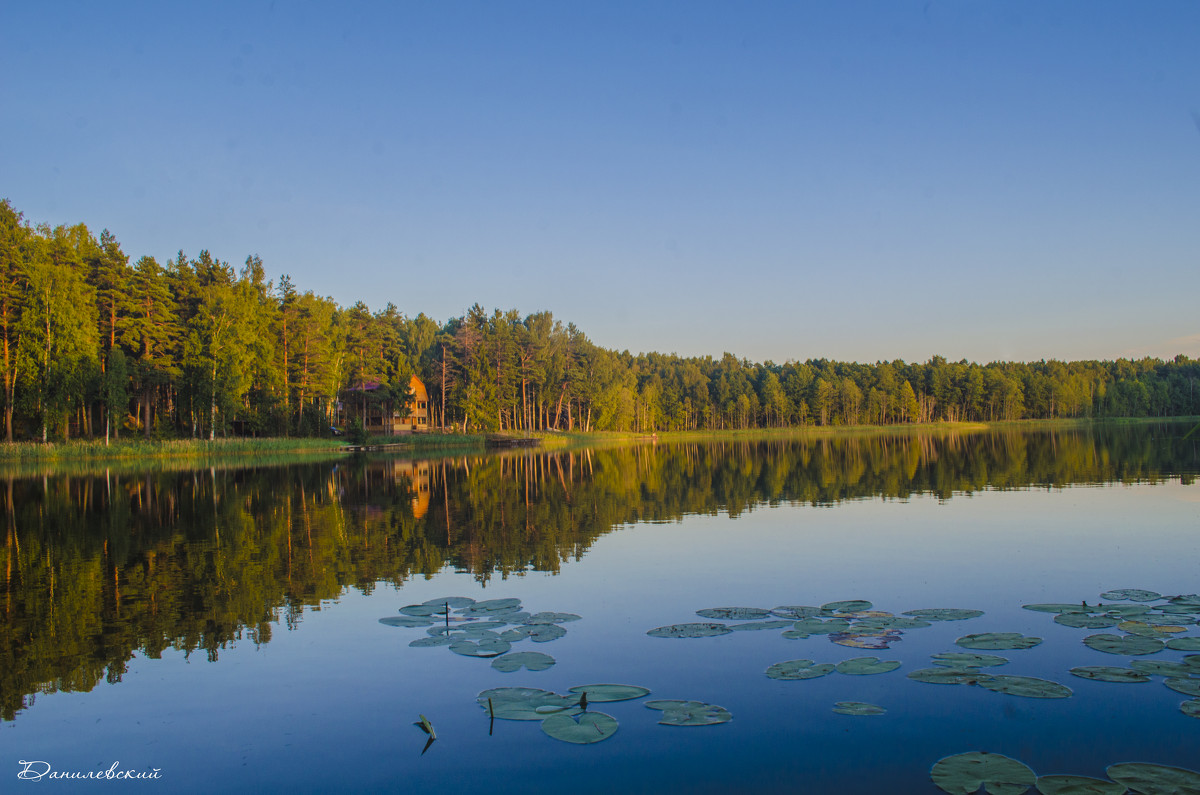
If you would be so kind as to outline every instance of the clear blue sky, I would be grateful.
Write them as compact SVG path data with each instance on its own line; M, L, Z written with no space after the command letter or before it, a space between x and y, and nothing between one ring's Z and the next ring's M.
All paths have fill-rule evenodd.
M31 221L111 229L132 259L208 251L236 266L258 253L272 278L288 272L301 290L444 320L479 302L488 309L550 310L608 348L765 359L924 360L935 354L973 360L1200 355L1200 2L1156 2L560 2L23 2L0 0L0 193Z

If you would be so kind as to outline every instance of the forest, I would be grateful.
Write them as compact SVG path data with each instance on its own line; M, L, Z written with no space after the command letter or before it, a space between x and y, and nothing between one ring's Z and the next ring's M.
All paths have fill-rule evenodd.
M1189 358L973 363L934 356L925 362L749 361L726 352L721 358L608 350L591 342L583 331L548 312L490 311L478 304L445 322L406 314L391 303L374 311L361 301L347 308L295 285L287 275L272 281L256 254L238 269L202 250L193 258L181 251L163 264L146 255L132 262L108 229L97 238L85 225L32 225L6 200L0 200L0 354L3 366L4 438L50 441L79 437L214 438L218 436L321 436L340 424L339 396L344 389L377 381L370 399L405 404L410 376L416 374L429 389L431 427L465 432L571 430L639 432L1099 417L1162 417L1200 414L1200 360Z

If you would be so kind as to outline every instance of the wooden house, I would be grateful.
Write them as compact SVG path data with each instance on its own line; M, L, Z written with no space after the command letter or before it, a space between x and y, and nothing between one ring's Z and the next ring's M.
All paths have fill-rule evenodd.
M401 402L388 398L379 381L366 381L343 391L341 395L342 417L347 426L356 419L361 419L365 430L371 435L394 435L413 432L423 432L429 430L429 399L427 389L421 380L414 375L409 381L409 398L407 408Z

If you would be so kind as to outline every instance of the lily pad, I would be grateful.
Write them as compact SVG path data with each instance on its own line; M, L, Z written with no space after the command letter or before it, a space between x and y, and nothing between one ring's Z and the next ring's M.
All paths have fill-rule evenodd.
M993 667L1007 664L1009 660L1002 656L961 652L947 652L931 655L935 665L958 668L973 667Z
M559 624L581 620L581 616L571 613L549 612L539 612L528 617L522 623L530 625Z
M1105 780L1088 777L1071 775L1051 775L1039 777L1036 782L1036 789L1043 795L1122 795L1127 791L1124 785Z
M552 692L536 688L520 687L504 687L485 690L478 694L477 701L484 711L499 719L514 720L543 720L546 714L537 712L538 708L554 708L558 710L578 708L578 701Z
M426 617L405 616L391 616L379 619L379 623L389 626L405 628L426 627L432 626L433 620Z
M1151 610L1150 606L1142 604L1129 605L1123 604L1105 605L1102 608L1105 614L1124 618L1128 618L1143 615L1147 613Z
M871 602L864 600L845 600L841 601L835 601L821 605L822 611L837 613L853 613L871 610L873 606Z
M614 702L641 698L649 694L650 690L644 687L622 684L591 684L572 687L568 692L578 694L586 693L589 702Z
M429 617L435 614L442 615L446 615L446 610L444 606L440 605L433 605L424 604L420 605L408 605L399 609L400 613L407 616L418 617Z
M1070 673L1076 676L1097 681L1117 683L1141 683L1150 681L1149 677L1144 674L1132 669L1107 666L1081 666L1070 669Z
M839 663L835 667L836 671L842 674L853 675L866 675L881 674L896 670L901 666L901 662L894 660L882 661L873 656L848 659Z
M1126 600L1140 602L1147 602L1161 599L1162 595L1156 592L1139 589L1118 589L1104 592L1100 595L1101 599L1112 600Z
M1177 692L1196 697L1200 697L1200 679L1168 678L1163 682L1167 687Z
M446 597L442 598L428 600L422 603L423 605L448 606L452 610L468 607L475 604L475 600L468 597Z
M536 672L546 670L556 664L553 657L542 653L529 651L530 652L513 652L504 654L492 660L492 667L502 672L509 673L525 668L531 672Z
M875 630L894 629L899 630L923 628L932 626L930 621L914 617L892 616L871 616L856 620L852 626L854 630Z
M809 637L810 635L827 634L846 632L850 630L850 623L844 619L834 619L823 621L817 618L806 618L796 621L793 625L793 629L782 633L783 637L790 639L801 639Z
M1185 628L1181 626L1155 626L1139 620L1128 620L1118 624L1118 629L1133 635L1152 638L1168 638L1173 634L1185 632Z
M1114 764L1106 768L1107 775L1113 780L1142 795L1200 795L1200 774L1192 770L1161 765L1135 762Z
M1086 637L1083 643L1094 650L1117 655L1130 656L1153 654L1162 650L1164 646L1163 642L1156 639L1137 636L1123 636L1104 634L1099 634Z
M1027 791L1035 782L1037 777L1032 769L1020 762L1003 755L984 752L968 752L942 759L932 766L931 775L934 784L943 791L952 795L973 795L983 786L990 795L1018 795Z
M1181 702L1180 709L1186 715L1196 718L1200 718L1200 698Z
M695 638L716 636L729 634L732 630L724 624L714 623L685 623L665 626L649 630L646 634L654 637L671 638Z
M408 645L411 647L429 647L444 646L452 644L456 639L449 636L441 635L443 636L428 636L411 641Z
M1176 626L1181 626L1185 627L1198 623L1190 614L1158 614L1146 613L1138 616L1137 620L1149 625L1161 627Z
M1063 613L1055 616L1054 621L1059 624L1075 628L1097 629L1115 627L1121 619L1112 616L1096 615L1081 613Z
M772 619L774 620L753 621L729 625L729 629L733 631L746 631L769 630L780 629L793 626L793 621L782 619Z
M877 705L864 702L848 701L836 702L832 711L838 714L857 716L866 716L885 714L887 710Z
M994 675L979 681L979 686L992 691L1017 696L1035 698L1066 698L1072 695L1073 691L1064 685L1054 682L1033 677L1005 675Z
M881 630L883 631L833 633L828 636L830 641L839 645L855 648L873 650L882 650L890 648L890 644L902 640L902 633L898 630Z
M972 609L940 608L930 608L903 612L904 616L911 616L928 621L947 621L966 620L984 615L984 611Z
M496 612L515 609L519 609L522 601L518 598L500 598L494 599L478 601L469 607L474 610L492 611Z
M1098 606L1088 606L1082 603L1077 604L1061 603L1039 603L1023 605L1023 608L1031 611L1051 613L1088 613L1103 612Z
M1133 660L1130 664L1131 668L1145 675L1171 677L1187 677L1197 672L1194 668L1182 662L1151 660Z
M926 683L937 684L974 685L991 678L991 674L986 674L978 669L970 668L960 668L940 667L934 668L917 669L908 673L907 678Z
M1029 636L1024 636L1019 633L979 633L962 637L956 640L956 644L965 648L984 650L1015 650L1031 648L1040 644L1043 639Z
M732 720L732 714L726 709L719 706L697 701L657 700L644 703L649 708L663 711L663 716L658 722L663 725L682 726L693 726L716 725Z
M811 660L800 659L776 663L766 668L766 675L770 678L780 680L800 680L816 678L830 673L835 670L835 665L827 663L816 664Z
M1166 642L1167 648L1180 651L1200 651L1200 637L1186 637L1184 638L1174 638Z
M507 652L511 649L511 645L505 641L497 639L485 639L477 642L469 640L457 640L450 644L449 648L452 652L465 656L488 658L498 656Z
M767 618L772 612L762 608L740 607L721 607L704 609L696 611L697 615L706 618L720 620L735 620L739 621L750 620L761 620Z
M566 630L561 626L557 624L540 624L538 625L529 625L533 627L527 634L531 641L535 643L542 643L551 641L562 637L566 634Z
M812 606L800 606L791 605L787 606L778 606L772 609L771 613L782 618L797 620L805 618L820 616L821 612L821 608Z
M611 716L601 712L586 712L577 716L559 714L548 717L542 723L542 730L548 735L558 740L575 744L589 744L599 742L612 736L617 730L619 725L617 720Z

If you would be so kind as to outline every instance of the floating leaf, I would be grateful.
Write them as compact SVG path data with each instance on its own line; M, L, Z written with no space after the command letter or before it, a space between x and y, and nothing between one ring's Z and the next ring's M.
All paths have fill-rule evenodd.
M542 643L551 641L562 637L566 634L566 630L558 624L542 624L538 625L532 625L532 629L527 634L531 641L535 643Z
M850 701L841 701L836 703L832 711L838 714L857 716L863 716L878 715L886 713L886 709L870 703Z
M1034 783L1037 777L1033 770L1022 763L1003 755L984 752L968 752L942 759L932 766L931 775L934 784L940 789L952 795L971 795L983 787L992 795L1018 795L1027 791Z
M379 619L379 623L389 626L405 628L424 627L432 626L433 622L432 619L424 617L402 616L391 616Z
M594 712L586 712L577 716L559 714L550 716L543 721L541 727L544 732L555 739L574 744L589 744L602 741L612 736L617 730L619 725L616 719L604 713Z
M832 619L828 621L823 621L817 618L806 618L796 621L793 625L793 629L782 633L783 637L790 639L803 639L815 634L829 634L847 632L850 628L850 623L844 619Z
M816 664L811 660L800 659L776 663L766 668L766 675L770 678L780 680L800 680L816 678L827 674L835 670L835 665L826 663Z
M772 612L761 608L739 607L722 607L697 610L697 615L705 618L721 620L759 620L767 618Z
M521 600L518 598L500 598L488 600L478 601L471 605L471 609L491 611L499 611L517 609L521 606Z
M933 626L930 622L921 618L890 616L868 616L855 621L852 626L855 631L862 630L874 630L895 629L899 630L923 628Z
M549 612L539 612L524 619L522 623L530 625L559 624L581 620L581 616L571 613Z
M1081 776L1069 775L1052 775L1038 777L1036 784L1037 791L1045 795L1123 795L1126 791L1124 785L1110 781Z
M410 605L400 608L399 611L403 615L415 617L428 617L435 614L446 615L446 611L444 606L423 604L421 605Z
M1166 646L1172 650L1185 651L1200 651L1200 637L1188 637L1184 638L1175 638L1167 641Z
M781 629L785 627L792 627L793 621L782 619L773 619L775 620L755 621L729 625L729 629L733 631L751 631Z
M1200 673L1200 655L1186 655L1182 662L1192 668L1196 669L1196 673Z
M1117 625L1120 619L1112 616L1095 615L1083 613L1063 613L1055 616L1054 621L1059 624L1075 628L1097 629L1113 627Z
M542 720L546 714L536 711L540 708L552 708L551 711L578 709L578 701L552 692L536 688L518 687L503 687L482 691L477 697L477 701L484 710L496 718L510 720Z
M972 609L938 608L930 608L903 612L904 616L910 616L929 621L947 621L966 620L984 615L984 611Z
M432 647L449 645L455 641L455 638L443 635L444 636L428 636L411 641L408 645L411 647Z
M836 664L836 671L842 674L851 675L866 675L881 674L896 670L902 665L899 661L893 660L882 661L877 657L870 656L849 659Z
M812 606L779 606L772 609L771 613L782 618L798 620L806 618L819 616L821 613L821 608Z
M1186 715L1196 718L1200 718L1200 698L1181 702L1180 709Z
M481 657L485 658L496 657L509 651L512 647L508 642L497 639L484 639L477 643L470 640L457 640L450 644L449 648L452 652L465 656Z
M1188 614L1167 614L1161 615L1146 613L1137 617L1138 620L1152 626L1162 627L1175 626L1186 626L1196 624L1196 620Z
M1042 642L1041 638L1023 636L1019 633L979 633L962 637L956 640L956 644L965 648L984 650L1014 650L1031 648L1038 645Z
M1200 795L1200 773L1190 770L1162 765L1143 763L1120 763L1109 766L1106 770L1107 775L1113 780L1142 795Z
M1070 669L1070 673L1076 676L1097 681L1117 683L1140 683L1150 681L1148 676L1133 669L1105 666L1081 666Z
M663 725L682 726L700 726L721 724L732 720L732 714L724 708L719 706L696 701L658 700L645 702L648 708L664 711L659 723Z
M979 686L992 691L1017 696L1035 698L1065 698L1071 696L1073 691L1064 685L1054 682L1033 677L1005 675L994 675L979 681Z
M1162 595L1156 592L1138 589L1119 589L1105 592L1100 595L1101 599L1114 600L1127 600L1141 602L1147 602L1161 599Z
M984 674L979 669L965 668L930 668L914 670L907 674L907 678L921 682L935 684L974 685L991 678L991 674Z
M1105 613L1112 616L1119 616L1123 618L1128 618L1142 615L1147 613L1152 609L1146 605L1105 605L1101 607Z
M821 606L821 610L834 613L852 613L866 611L870 610L873 606L871 602L863 600L846 600L827 603Z
M650 630L645 633L653 637L674 638L693 638L717 636L732 632L726 625L717 623L685 623L665 626Z
M1051 613L1078 613L1103 612L1099 606L1088 606L1082 603L1078 604L1056 603L1025 604L1023 608L1031 611Z
M1086 637L1083 643L1094 650L1117 655L1130 656L1153 654L1162 650L1164 646L1163 642L1155 639L1136 636L1123 636L1104 634L1099 634Z
M1181 626L1154 626L1139 620L1128 620L1119 624L1117 628L1130 634L1151 638L1169 638L1171 634L1186 632L1185 628Z
M475 604L475 600L468 597L443 597L445 598L432 599L422 603L423 605L448 606L452 610L468 607Z
M1163 682L1167 687L1177 692L1196 697L1200 697L1200 679L1168 678Z
M973 667L993 667L1006 664L1010 661L1002 656L961 652L947 652L932 655L935 665L960 668Z
M1179 662L1148 660L1133 660L1130 664L1131 668L1145 675L1171 677L1187 677L1197 672L1185 663Z
M828 636L831 642L848 647L873 650L881 650L888 649L891 643L902 641L901 633L897 630L883 630L885 631L832 633Z
M532 672L536 672L546 670L556 664L553 657L542 653L529 651L530 652L515 652L507 653L493 659L491 664L493 668L506 673L519 671L523 666Z
M1186 606L1194 609L1200 612L1200 594L1191 594L1187 595L1180 595L1167 598L1168 602L1173 605L1180 606Z
M649 694L650 690L643 687L624 684L592 684L572 687L568 692L578 694L586 693L589 702L614 702L641 698Z

